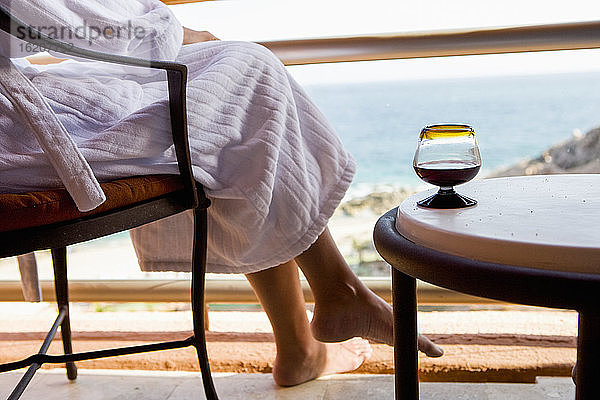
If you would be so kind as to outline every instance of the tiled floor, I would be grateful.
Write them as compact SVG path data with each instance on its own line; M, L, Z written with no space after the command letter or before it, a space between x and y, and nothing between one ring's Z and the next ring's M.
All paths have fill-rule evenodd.
M79 379L74 383L68 383L63 369L39 371L21 399L68 400L109 400L113 399L178 400L204 399L199 375L195 373L172 372L106 370L79 370ZM373 399L378 400L393 399L393 375L338 375L324 378L292 388L282 388L275 385L269 374L214 374L216 386L222 400L244 399L275 400L297 399L308 400L334 400ZM455 383L421 383L421 399L450 400L472 399L481 400L508 400L525 399L529 400L554 399L574 399L574 386L570 378L540 378L537 384L477 384ZM6 398L20 377L19 373L6 373L0 375L0 398Z

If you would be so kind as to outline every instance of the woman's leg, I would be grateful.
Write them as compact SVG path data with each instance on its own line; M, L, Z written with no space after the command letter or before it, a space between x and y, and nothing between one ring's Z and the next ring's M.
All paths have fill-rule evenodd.
M306 312L305 304L298 273L298 267L293 260L279 266L255 273L246 275L270 320L275 338L277 353L273 369L273 376L276 383L285 387L302 383L322 375L352 371L360 366L364 360L370 357L372 351L368 341L361 339L354 339L340 343L322 343L315 340L311 332Z
M325 342L335 342L358 336L393 345L393 316L391 306L367 288L349 268L327 229L315 241L304 253L295 259L309 282L315 299L315 306L314 315L311 325L313 336L318 340ZM419 335L418 342L420 350L432 357L442 356L443 352L441 348L434 344L424 336Z

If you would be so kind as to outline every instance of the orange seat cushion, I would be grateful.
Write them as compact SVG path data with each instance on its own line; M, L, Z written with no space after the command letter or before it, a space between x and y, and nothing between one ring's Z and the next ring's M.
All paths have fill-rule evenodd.
M120 179L100 184L108 199L102 205L89 212L80 212L71 197L65 189L57 189L16 194L0 194L0 232L33 227L71 220L96 214L138 203L169 193L182 189L183 185L179 175L150 175Z

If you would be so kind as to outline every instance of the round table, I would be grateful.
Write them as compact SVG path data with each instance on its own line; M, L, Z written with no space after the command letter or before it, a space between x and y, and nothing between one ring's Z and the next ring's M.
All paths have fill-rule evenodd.
M419 207L416 202L430 195L434 189L411 196L397 208L389 211L378 220L374 232L375 245L379 253L392 267L393 297L395 326L403 326L395 331L396 399L417 399L418 393L416 334L416 279L472 295L523 304L578 310L579 314L579 328L577 358L577 399L600 399L600 373L596 365L600 357L600 269L600 175L585 174L499 178L475 181L458 187L457 192L478 200L477 206L462 209L436 210Z

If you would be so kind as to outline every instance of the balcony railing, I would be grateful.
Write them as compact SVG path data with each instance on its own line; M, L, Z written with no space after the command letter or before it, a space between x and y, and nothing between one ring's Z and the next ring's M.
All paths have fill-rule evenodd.
M77 302L190 302L190 283L188 279L129 279L125 280L69 280L69 291L70 301ZM206 284L206 303L258 303L253 291L247 281L241 276L237 278L208 278ZM470 296L423 283L419 283L418 288L419 304L435 304L498 303L492 300ZM24 301L20 281L0 281L0 301ZM391 303L391 282L388 278L361 278L368 287L387 301ZM46 301L54 301L54 290L53 281L41 280L42 298ZM313 302L312 294L306 281L302 280L302 285L305 298L307 302Z
M512 27L499 27L493 28L403 33L361 36L272 41L260 43L272 50L286 65L312 64L316 63L421 58L452 56L496 54L542 51L570 50L600 48L600 21L582 22Z

